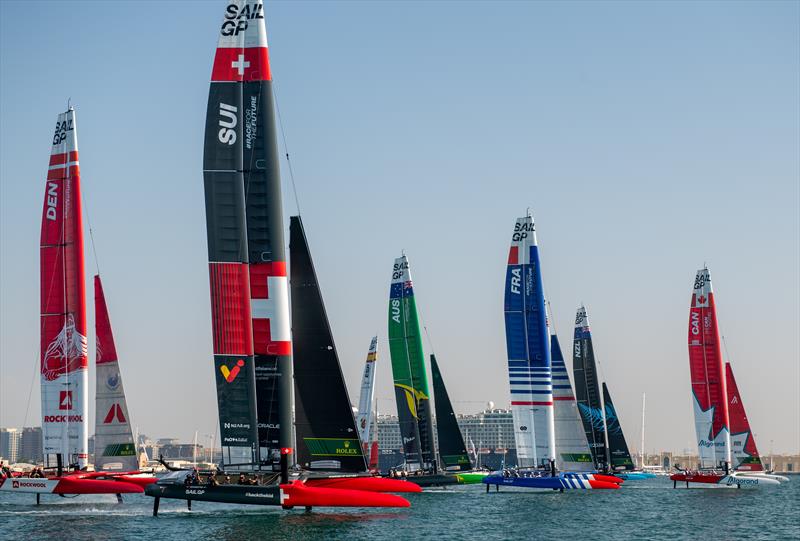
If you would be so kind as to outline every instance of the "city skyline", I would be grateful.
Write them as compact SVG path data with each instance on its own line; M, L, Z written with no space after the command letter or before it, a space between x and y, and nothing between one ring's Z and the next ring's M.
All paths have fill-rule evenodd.
M456 413L472 412L490 400L502 408L509 403L502 309L504 268L514 220L530 207L537 221L545 286L563 348L568 351L576 307L587 303L597 356L630 441L640 432L642 392L647 394L647 433L654 448L683 449L695 446L686 343L689 299L695 270L709 263L726 345L761 453L800 452L800 336L800 181L798 3L671 4L473 2L452 11L447 3L271 3L266 5L271 63L299 201L351 401L354 405L370 337L379 334L377 389L379 411L394 412L386 331L391 263L404 249L410 260L418 307L436 352ZM220 7L218 2L146 4L122 1L98 10L93 2L44 2L36 25L18 25L29 9L22 3L0 3L0 417L0 426L38 426L38 240L52 122L70 101L76 108L87 221L87 285L97 262L102 274L133 423L155 434L174 434L183 441L217 431L201 167L203 121ZM281 161L285 215L297 213L290 170ZM90 400L94 399L94 330L90 330ZM109 16L126 21L124 32L107 22ZM88 246L90 224L98 253Z

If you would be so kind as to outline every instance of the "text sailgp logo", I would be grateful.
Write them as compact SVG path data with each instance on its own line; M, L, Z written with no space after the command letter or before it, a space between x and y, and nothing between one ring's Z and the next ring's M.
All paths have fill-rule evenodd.
M241 369L245 364L244 360L239 359L233 369L229 369L226 365L220 365L220 371L227 382L231 383L235 380L239 373Z

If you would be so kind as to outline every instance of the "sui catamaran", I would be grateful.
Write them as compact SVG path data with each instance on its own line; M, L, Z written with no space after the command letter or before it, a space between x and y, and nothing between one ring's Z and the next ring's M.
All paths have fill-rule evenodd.
M730 363L723 363L714 296L709 272L706 267L697 271L694 283L690 307L688 333L689 360L696 432L701 466L698 470L682 470L670 476L676 487L678 482L707 484L729 486L777 485L789 478L764 472Z
M557 490L574 489L617 489L622 480L614 476L581 472L560 472L557 467L556 428L555 424L553 372L550 335L546 313L541 268L533 217L529 214L516 220L508 257L505 287L505 325L512 412L517 453L518 468L495 473L482 479L489 491L490 485L519 487ZM573 417L558 424L560 428L569 425L569 439L574 435ZM567 457L569 462L580 462L579 457ZM577 445L578 455L583 453L583 445ZM558 376L566 376L566 371L559 368ZM566 394L559 393L566 403Z
M146 493L154 498L154 516L161 498L206 501L281 506L409 507L407 500L385 492L416 492L421 490L412 483L374 477L368 473L301 220L291 219L290 231L292 312L290 322L289 289L283 231L284 227L270 66L262 0L235 0L226 5L212 71L205 130L204 175L215 376L224 470L241 473L247 484L220 484L218 470L208 472L205 480L189 471L176 471L147 488Z
M370 471L378 471L378 465L377 410L373 411L375 387L375 378L377 355L377 345L378 337L374 336L371 341L366 360L362 381L357 418L356 416L357 426L364 456L368 457L368 467Z
M656 476L652 473L636 470L615 408L606 382L600 384L587 311L582 305L576 312L573 349L573 373L575 378L577 402L587 440L591 449L594 466L600 472L611 472L626 480L651 478Z
M125 460L129 452L135 455L135 447L129 425L127 434L116 432L110 426L121 427L120 416L128 419L115 355L110 337L110 326L101 288L95 304L98 342L97 373L98 390L97 401L97 471L88 471L88 355L82 208L75 109L71 108L59 114L53 139L47 177L42 218L40 249L41 315L41 388L43 451L46 476L0 479L0 491L36 493L39 504L41 494L118 494L143 492L143 486L154 481L153 477L140 475L138 464ZM109 398L102 387L113 385L114 415L106 424L99 421ZM101 340L109 341L105 355L101 354ZM97 276L95 286L101 285Z

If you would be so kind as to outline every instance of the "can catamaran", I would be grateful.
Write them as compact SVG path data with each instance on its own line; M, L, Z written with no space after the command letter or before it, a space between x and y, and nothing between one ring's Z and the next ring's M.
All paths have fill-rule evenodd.
M88 355L82 209L75 109L71 108L58 115L48 168L42 217L40 250L41 312L41 371L42 433L45 471L56 473L47 477L0 479L0 491L37 493L37 504L40 494L108 494L139 493L143 491L140 485L113 475L88 471L87 429L88 423Z
M493 474L483 479L488 491L490 485L563 490L567 489L618 488L619 478L598 474L574 472L561 473L557 469L557 452L556 445L551 341L546 314L541 267L533 218L529 213L516 221L507 263L504 304L507 352L513 422L518 459L518 468Z
M217 472L209 472L205 482L185 471L177 471L146 489L154 499L154 515L162 498L250 504L296 506L408 507L406 499L380 492L412 492L420 489L411 483L372 477L366 473L366 467L302 225L298 218L291 221L293 319L296 371L292 359L293 342L289 308L289 287L284 246L282 205L270 66L262 0L234 0L226 5L212 71L205 130L204 173L215 376L224 468L247 474L250 485L218 485ZM295 449L292 413L296 407L297 445ZM289 471L296 456L297 470Z
M700 467L697 471L683 470L670 476L676 487L678 482L709 484L735 486L776 485L788 478L764 473L758 455L730 364L723 364L723 359L717 320L715 300L708 268L697 270L690 305L688 335L689 360L696 433L699 449Z

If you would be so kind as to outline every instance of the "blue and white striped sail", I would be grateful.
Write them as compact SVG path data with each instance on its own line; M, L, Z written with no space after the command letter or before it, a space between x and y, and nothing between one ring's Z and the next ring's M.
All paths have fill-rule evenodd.
M533 218L529 215L517 219L509 253L505 287L505 322L512 412L517 450L518 466L524 467L540 465L555 459L554 417L550 343L543 291L542 276Z

